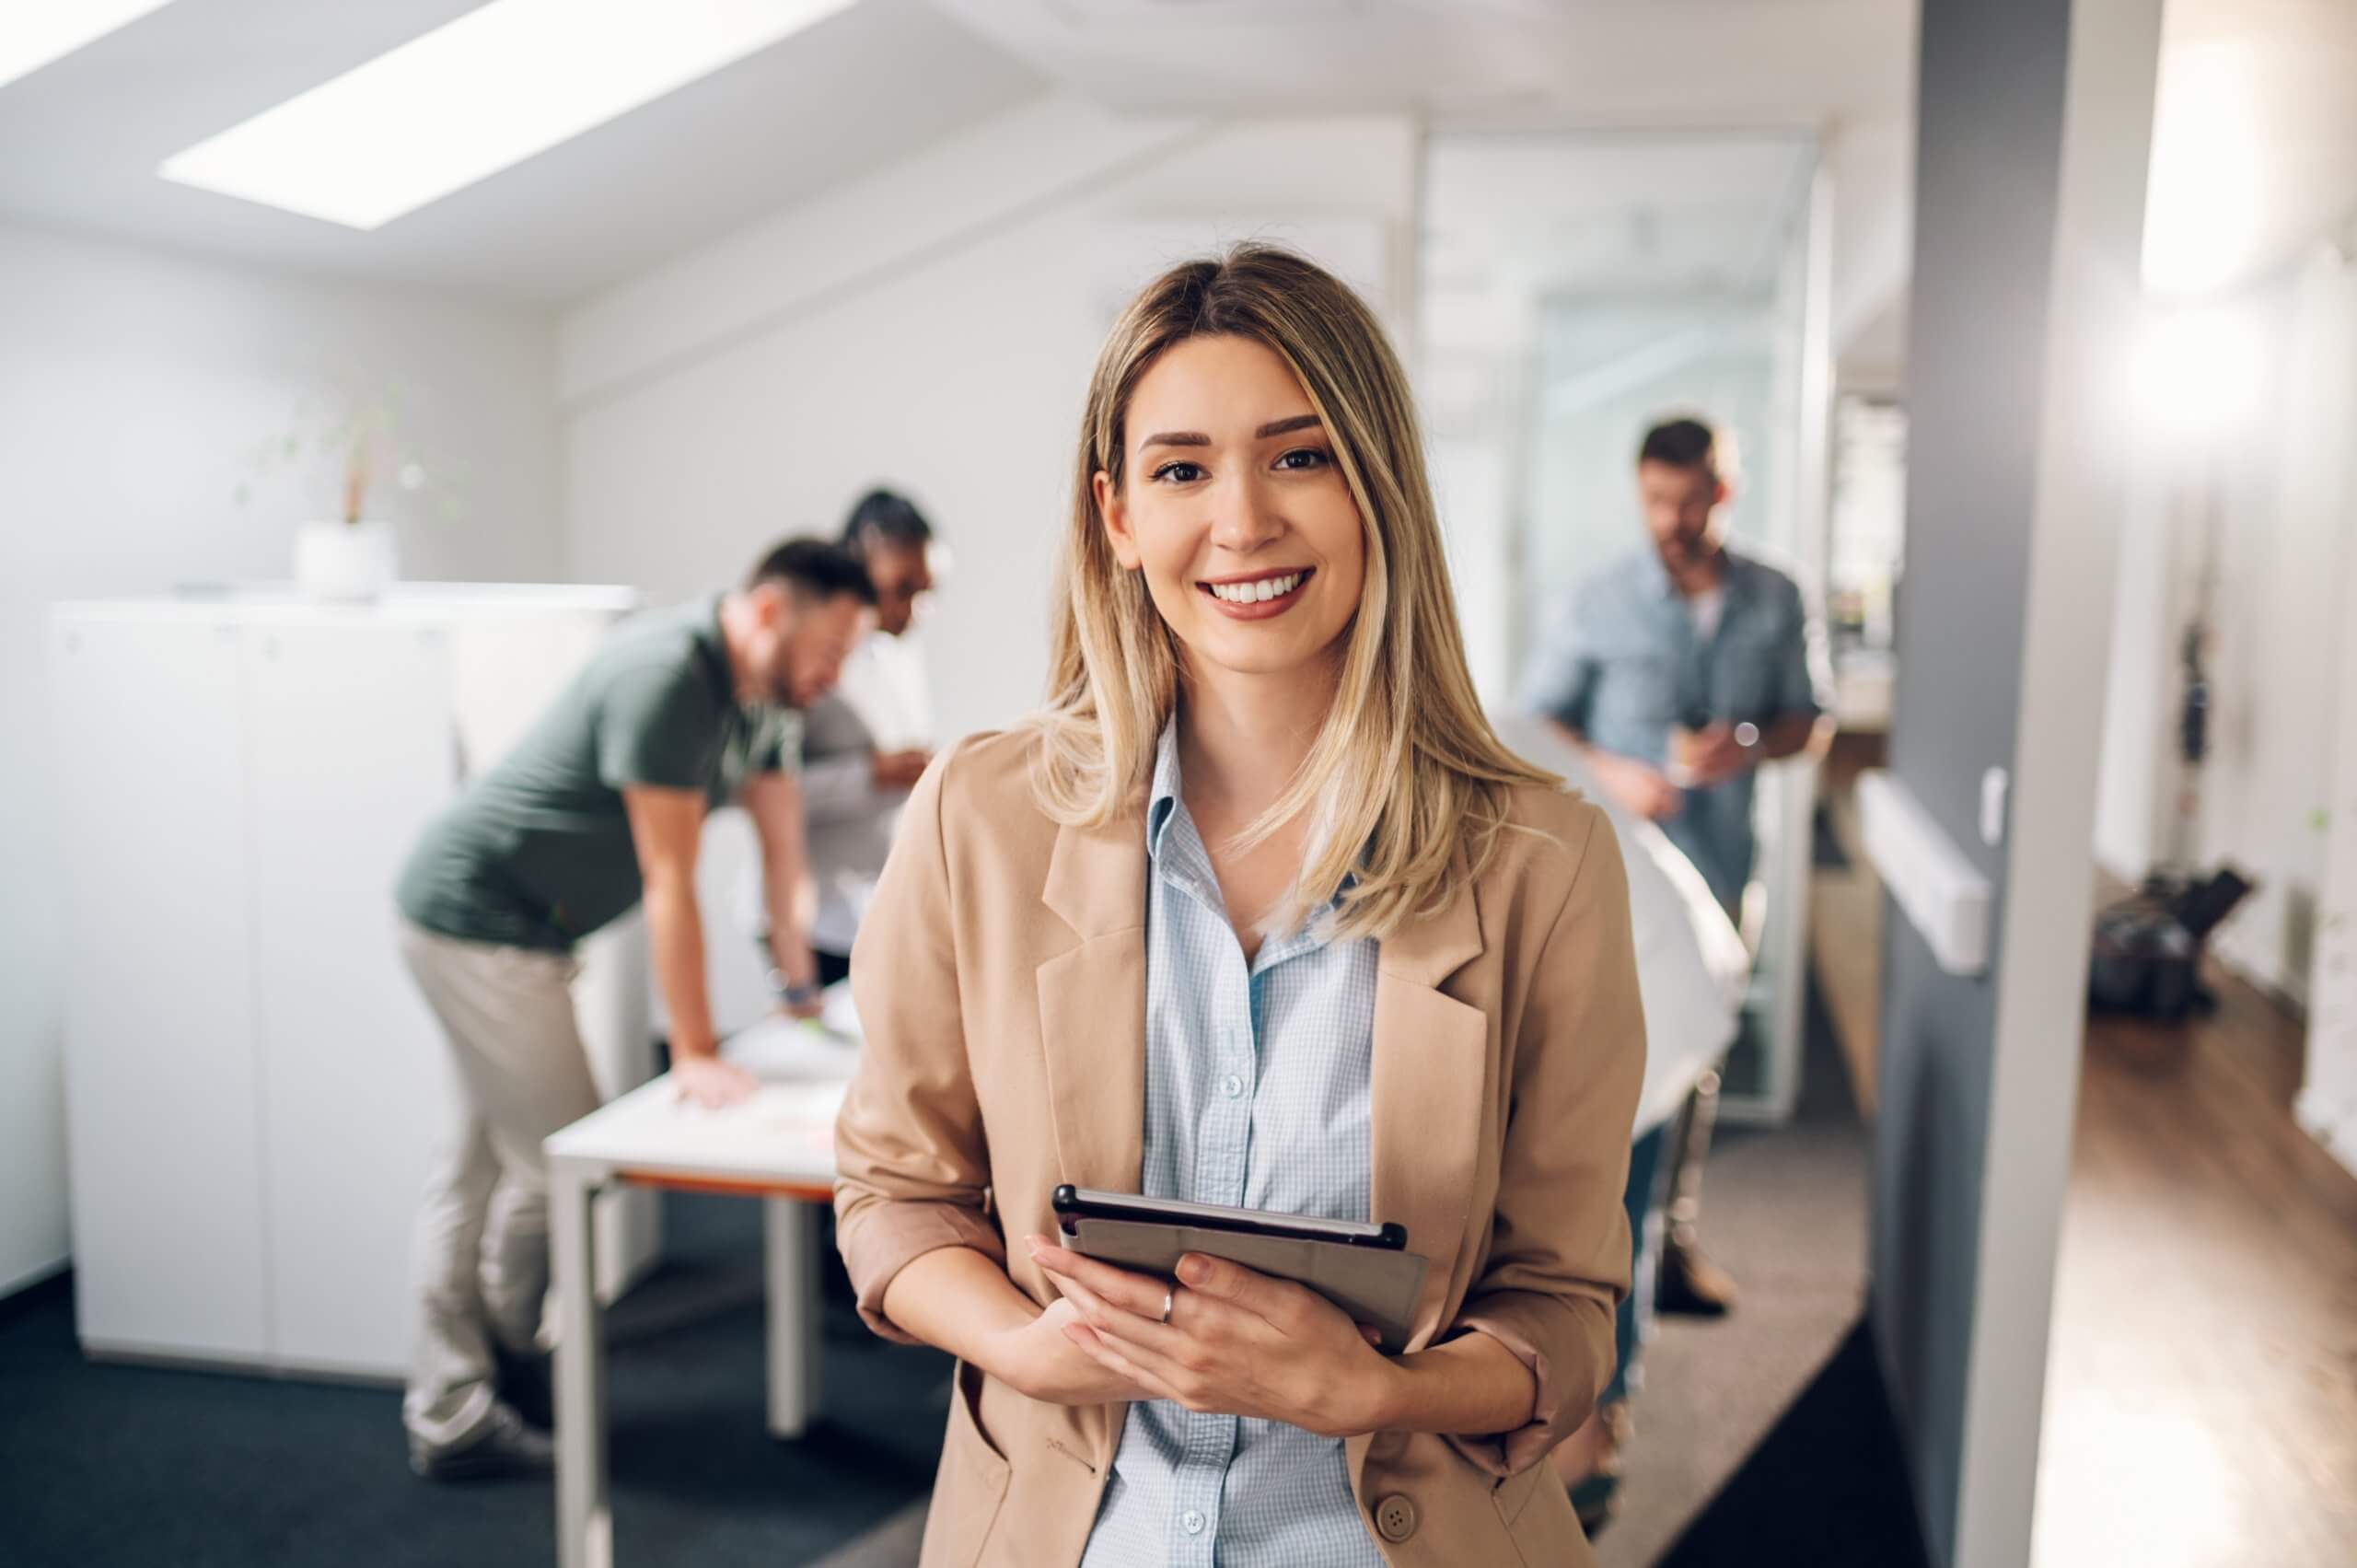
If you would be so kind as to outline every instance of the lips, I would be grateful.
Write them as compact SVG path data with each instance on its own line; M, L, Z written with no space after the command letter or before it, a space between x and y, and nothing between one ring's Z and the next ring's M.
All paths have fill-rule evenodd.
M1315 568L1295 567L1216 581L1199 581L1195 587L1224 614L1232 619L1256 620L1282 614L1298 601L1315 573Z

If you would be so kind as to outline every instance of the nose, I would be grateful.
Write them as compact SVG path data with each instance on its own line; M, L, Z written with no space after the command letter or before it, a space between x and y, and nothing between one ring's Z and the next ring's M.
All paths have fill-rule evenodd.
M1232 478L1228 483L1214 487L1211 501L1214 510L1211 529L1211 541L1215 547L1237 553L1250 553L1280 538L1286 527L1271 495L1268 494L1256 474L1247 473Z

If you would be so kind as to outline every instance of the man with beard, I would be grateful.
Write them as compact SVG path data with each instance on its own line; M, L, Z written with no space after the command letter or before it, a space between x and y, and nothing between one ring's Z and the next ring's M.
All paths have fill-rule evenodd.
M1655 821L1699 871L1718 903L1739 926L1756 852L1752 816L1757 769L1823 745L1829 676L1822 633L1790 575L1725 542L1724 521L1736 478L1730 444L1702 420L1679 416L1654 425L1642 440L1635 476L1648 544L1582 584L1564 614L1548 627L1524 682L1520 706L1551 722L1580 751L1602 790L1628 814ZM1685 1115L1633 1155L1636 1168L1668 1172L1669 1235L1659 1264L1658 1301L1664 1310L1717 1316L1732 1307L1735 1286L1697 1245L1701 1167L1714 1115L1718 1074L1705 1074Z
M524 739L427 829L398 885L402 955L439 1022L459 1072L459 1113L427 1188L416 1238L423 1318L403 1409L412 1469L427 1479L462 1479L547 1469L550 1440L527 1422L546 1377L539 1336L548 1272L544 1138L599 1104L570 998L575 944L644 901L656 977L669 1016L673 1075L688 1096L711 1106L744 1098L753 1080L715 1053L694 870L705 813L734 799L744 804L761 837L783 1005L801 1016L819 1011L818 972L795 904L805 860L798 768L801 709L831 688L876 600L861 562L834 544L801 539L772 550L735 590L635 618L616 628Z

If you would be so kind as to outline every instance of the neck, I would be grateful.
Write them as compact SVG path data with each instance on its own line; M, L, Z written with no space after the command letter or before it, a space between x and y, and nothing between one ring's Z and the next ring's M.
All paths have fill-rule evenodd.
M1278 800L1300 769L1331 708L1337 672L1323 664L1314 671L1292 671L1281 676L1239 676L1231 672L1190 673L1183 681L1178 717L1178 740L1183 787L1190 812L1202 819L1206 814L1238 826L1257 817Z
M1703 540L1694 551L1676 560L1665 559L1664 564L1672 583L1682 596L1689 597L1707 592L1718 586L1722 576L1724 560L1723 544L1715 534Z

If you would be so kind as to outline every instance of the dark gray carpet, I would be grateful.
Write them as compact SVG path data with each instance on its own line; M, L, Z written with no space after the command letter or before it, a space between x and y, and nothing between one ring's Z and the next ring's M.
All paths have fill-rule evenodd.
M1741 1294L1736 1312L1722 1320L1661 1318L1659 1336L1648 1349L1616 1517L1596 1542L1604 1568L1650 1568L1743 1466L1843 1342L1864 1308L1868 1142L1828 1021L1812 985L1809 996L1802 1095L1791 1123L1776 1129L1720 1128L1703 1186L1701 1230L1707 1251L1736 1279ZM1881 1564L1883 1558L1813 1559L1833 1568L1852 1562Z
M1728 1482L1659 1560L1663 1568L1929 1568L1897 1431L1866 1327L1861 1321L1842 1341L1834 1354Z
M448 1487L418 1482L406 1471L396 1391L88 1363L73 1338L70 1275L0 1305L0 1562L29 1568L460 1568L544 1564L554 1560L553 1494L547 1482ZM888 1519L929 1489L946 1407L947 1358L876 1342L844 1308L830 1312L823 1373L831 1412L804 1442L782 1444L765 1434L758 1205L722 1198L673 1198L667 1217L670 1262L614 1315L610 1399L616 1550L620 1562L784 1568L814 1561Z

